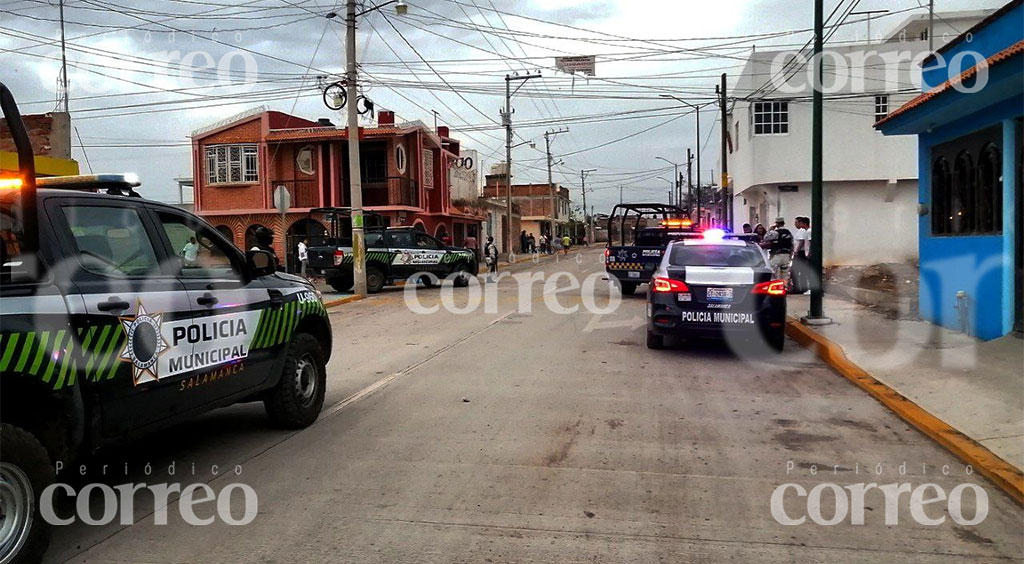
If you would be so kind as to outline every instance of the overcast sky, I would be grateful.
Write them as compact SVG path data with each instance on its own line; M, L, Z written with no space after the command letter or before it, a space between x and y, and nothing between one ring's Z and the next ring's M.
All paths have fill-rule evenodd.
M553 138L554 180L569 186L575 204L580 202L579 170L596 168L587 180L587 203L604 212L618 201L621 184L628 200L665 200L672 172L656 156L683 162L687 147L695 147L695 119L681 103L657 98L666 92L697 103L710 101L720 73L738 74L751 48L802 47L811 34L768 35L808 29L814 24L811 0L596 0L409 0L409 16L395 16L390 6L360 19L359 54L370 87L364 92L378 107L394 110L401 119L433 123L432 110L465 146L479 151L486 167L505 158L498 109L504 102L504 74L539 70L544 77L529 81L514 99L517 144L513 157L516 182L546 180L543 131L567 126L570 132ZM178 0L141 2L130 0L68 0L65 6L72 120L86 150L73 135L74 155L84 171L140 173L144 194L157 199L177 199L175 177L192 176L187 138L193 130L260 105L314 119L326 116L341 124L345 118L323 106L315 77L343 71L344 6L325 0ZM26 114L54 110L60 59L57 0L0 0L0 77L13 91ZM872 36L886 34L912 14L926 13L927 0L861 0L855 10L890 9L872 20ZM597 78L571 77L553 70L555 55L598 55ZM701 113L704 178L717 161L718 141L714 107ZM935 0L936 11L995 8L1004 3L998 0ZM864 39L868 27L863 22L842 26L832 41ZM839 1L825 0L826 15ZM323 17L335 10L339 18Z

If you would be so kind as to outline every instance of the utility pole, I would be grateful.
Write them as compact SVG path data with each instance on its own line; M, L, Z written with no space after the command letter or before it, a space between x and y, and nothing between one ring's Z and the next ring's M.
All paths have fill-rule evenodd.
M701 146L700 123L700 108L705 105L709 105L716 102L710 102L703 104L693 104L675 96L663 94L659 97L673 99L693 109L696 115L696 161L697 172L696 177L697 193L697 218L694 223L699 227L700 225L700 216L702 200L701 195L701 173L700 162Z
M69 112L69 102L68 81L66 55L65 30L64 9L64 0L60 0L59 5L60 30L61 38L61 60L62 64L61 68L62 88L62 97L59 103L64 114Z
M521 75L505 75L506 89L506 100L505 109L501 112L502 124L506 131L506 218L507 226L504 232L505 236L504 249L506 253L511 252L512 240L511 232L512 228L512 159L511 155L513 134L512 125L512 119L511 98L514 93L510 87L512 81L519 81L516 91L529 79L541 77L540 73Z
M350 204L351 208L354 293L360 296L367 296L365 235L363 221L359 137L357 105L356 20L357 0L347 0L346 35L346 48L347 70L346 82L347 94L347 137L349 165Z
M822 254L823 244L822 240L823 188L823 94L822 90L823 72L822 52L823 48L823 0L814 0L814 55L812 59L815 65L814 71L816 79L812 84L813 89L812 108L812 179L811 212L812 229L811 254L812 283L809 313L802 321L808 324L829 324L831 320L823 316L823 259Z
M352 234L353 272L353 291L360 296L367 296L366 265L366 254L362 197L357 99L358 94L357 85L356 17L394 3L397 14L401 16L407 12L408 6L403 0L392 0L357 13L357 0L346 0L346 59L347 137L349 164L349 181ZM330 12L325 16L329 19L336 17L336 12Z
M928 31L928 35L929 53L934 53L933 33L934 9L934 0L929 0L929 8Z
M728 128L727 105L727 88L726 84L727 74L722 72L720 85L716 90L719 94L721 133L721 187L723 202L723 218L725 227L730 230L734 230L733 221L732 196L729 183L727 162L728 156L727 143L729 127Z
M586 197L585 178L588 173L596 171L598 169L585 169L581 171L581 190L583 201L583 211L585 223L585 237L589 245L591 243L590 234L590 225L589 221L586 221L586 212L587 208L586 203ZM621 198L621 186L620 188L620 200Z
M687 150L687 199L686 203L687 207L687 211L691 220L694 220L693 215L693 196L692 192L693 188L692 179L692 170L693 158L692 151L689 147Z
M563 133L568 132L568 127L553 131L546 131L544 135L546 148L548 181L550 196L550 202L551 206L550 211L550 224L549 239L555 235L556 231L557 209L557 191L553 185L552 170L553 159L551 152L551 137Z

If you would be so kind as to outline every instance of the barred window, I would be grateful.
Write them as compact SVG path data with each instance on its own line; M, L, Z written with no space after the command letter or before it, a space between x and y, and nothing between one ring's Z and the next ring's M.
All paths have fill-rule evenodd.
M762 102L754 102L753 107L753 131L755 135L769 135L788 134L789 119L788 108L788 102L784 101L764 101Z
M875 120L876 122L887 116L889 112L889 99L888 95L878 95L874 97Z
M257 150L256 145L219 145L206 147L206 176L208 184L227 183L259 182Z

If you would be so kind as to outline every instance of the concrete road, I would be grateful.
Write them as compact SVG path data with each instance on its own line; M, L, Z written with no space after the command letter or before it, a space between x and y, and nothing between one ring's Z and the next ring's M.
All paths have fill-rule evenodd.
M247 484L258 494L258 513L250 524L192 526L183 521L176 500L168 504L168 525L156 525L152 501L136 503L134 525L71 525L57 530L48 562L303 562L464 563L587 562L977 562L1019 559L1024 552L1024 512L1005 495L790 341L785 353L752 360L726 346L700 343L658 352L644 348L644 289L609 314L551 312L544 301L557 297L562 308L585 305L579 289L544 293L541 281L528 296L509 278L496 285L489 312L412 314L400 289L334 310L336 349L330 367L328 403L320 420L309 429L292 434L270 429L258 404L235 406L104 456L103 461L129 464L128 477L101 478L105 482L207 482L216 494L235 482ZM925 513L942 524L920 524L911 513L910 492L892 503L877 489L849 503L850 514L863 510L863 525L848 516L837 524L780 525L770 508L774 490L787 482L809 490L825 483L820 510L824 520L836 514L834 490L855 483L937 485L925 493L963 491L961 507L948 510L946 500L926 506ZM599 248L574 258L518 266L519 271L548 278L562 270L580 281L601 271ZM787 516L798 520L816 510L790 489L782 504ZM443 305L439 289L418 290L421 306ZM608 283L598 281L596 306L608 304ZM465 305L472 289L456 289L453 306ZM212 501L195 509L200 517L216 516ZM976 525L956 524L951 511L964 523L981 511L984 518ZM242 518L242 496L234 492L234 518ZM154 473L146 478L141 469L148 461ZM181 471L195 465L194 476Z

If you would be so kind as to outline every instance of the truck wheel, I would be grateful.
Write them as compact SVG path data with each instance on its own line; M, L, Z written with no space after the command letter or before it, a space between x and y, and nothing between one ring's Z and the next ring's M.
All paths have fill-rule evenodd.
M264 402L266 410L271 420L276 424L286 428L299 429L307 427L317 419L324 403L326 382L326 369L319 343L313 336L305 333L298 333L289 344L281 376L277 386L271 390Z
M780 330L781 331L775 331L769 334L767 339L769 347L775 352L780 353L784 350L785 338L785 332Z
M350 291L353 285L353 281L349 278L341 277L331 278L327 279L327 282L336 292L343 293Z
M384 275L380 269L371 266L366 268L366 275L367 289L368 293L378 293L382 291L386 281Z
M637 283L633 282L620 282L620 286L622 295L633 295L637 288Z
M469 279L473 276L470 272L470 269L468 265L464 263L459 263L455 268L454 272L453 285L456 287L467 287L469 284Z
M646 345L648 349L656 350L660 350L664 348L664 337L649 330L648 329L646 336Z
M34 436L20 428L0 423L0 497L0 562L14 564L40 562L49 544L49 524L42 518L38 502L41 492L56 481L47 451Z
M418 282L423 284L427 288L431 288L435 286L435 279L432 275L428 274L424 274L419 278Z

